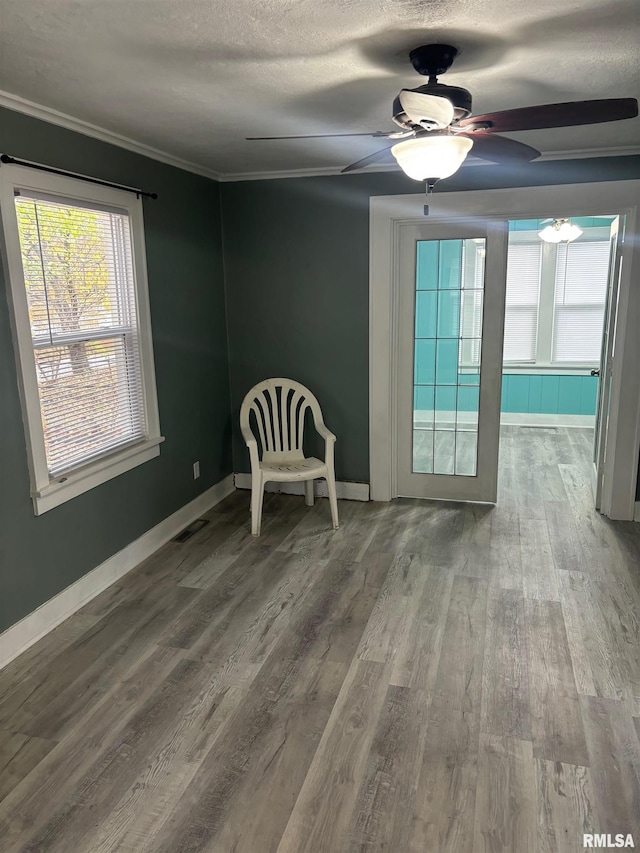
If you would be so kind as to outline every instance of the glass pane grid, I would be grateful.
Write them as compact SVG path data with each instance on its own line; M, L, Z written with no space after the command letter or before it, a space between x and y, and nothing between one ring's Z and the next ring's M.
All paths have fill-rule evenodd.
M477 442L484 272L484 240L437 240L417 242L414 361L414 396L413 473L471 476L477 475Z

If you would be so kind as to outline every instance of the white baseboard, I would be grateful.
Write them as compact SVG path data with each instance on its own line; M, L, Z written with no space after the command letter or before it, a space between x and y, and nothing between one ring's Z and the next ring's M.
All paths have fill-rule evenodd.
M583 415L540 413L517 413L501 412L500 419L501 425L538 426L568 427L581 428L593 428L595 424L595 415ZM478 417L477 413L469 412L437 411L438 429L453 429L455 425L462 427L469 426L477 429ZM414 429L427 429L433 427L434 419L434 412L427 410L415 410L414 415Z
M229 475L148 531L139 538L82 577L12 626L0 634L0 669L32 645L113 583L129 572L197 518L234 491L234 475Z
M459 412L453 411L439 410L435 412L432 410L414 410L414 419L413 421L414 429L432 429L436 418L439 429L453 429L456 425L461 426L469 426L473 428L477 428L478 420L478 413L461 411Z
M508 413L502 412L500 418L501 425L534 426L564 427L575 428L595 428L595 415L545 414L547 413Z
M337 481L335 486L338 499L365 501L369 500L370 485L367 483ZM304 495L304 481L285 483L271 482L266 484L265 489L268 492L300 495ZM247 473L236 473L235 478L235 486L239 489L251 489L251 475ZM314 494L319 497L328 497L326 480L316 480Z

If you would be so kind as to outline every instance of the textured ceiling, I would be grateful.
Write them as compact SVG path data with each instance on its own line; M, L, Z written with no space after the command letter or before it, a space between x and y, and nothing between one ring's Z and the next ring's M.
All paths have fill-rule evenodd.
M458 46L461 54L443 82L471 89L476 113L558 101L614 97L640 97L638 0L538 0L530 5L517 0L225 0L0 0L0 89L125 136L217 172L227 174L340 167L378 148L377 140L314 140L279 142L245 142L244 136L393 129L390 117L392 99L401 87L425 83L408 64L407 53L414 46L438 40ZM609 124L512 134L546 153L621 148L640 144L640 118Z

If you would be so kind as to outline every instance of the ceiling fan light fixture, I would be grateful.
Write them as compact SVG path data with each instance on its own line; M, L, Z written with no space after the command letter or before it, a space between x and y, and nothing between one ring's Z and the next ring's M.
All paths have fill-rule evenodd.
M583 232L578 226L572 223L567 219L554 219L554 221L537 234L541 240L551 243L571 242L581 236Z
M465 136L435 135L406 140L392 146L391 152L401 168L407 176L417 181L422 181L430 179L437 180L449 177L459 169L472 147L473 141Z

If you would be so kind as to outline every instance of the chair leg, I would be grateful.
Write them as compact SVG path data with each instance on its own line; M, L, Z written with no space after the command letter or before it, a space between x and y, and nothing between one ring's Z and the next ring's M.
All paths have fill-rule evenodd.
M338 530L339 526L335 476L332 470L326 477L332 520L333 528Z
M314 480L305 480L305 502L307 506L314 506Z
M263 502L264 484L261 476L252 476L251 509L251 531L253 536L259 536L260 534Z

